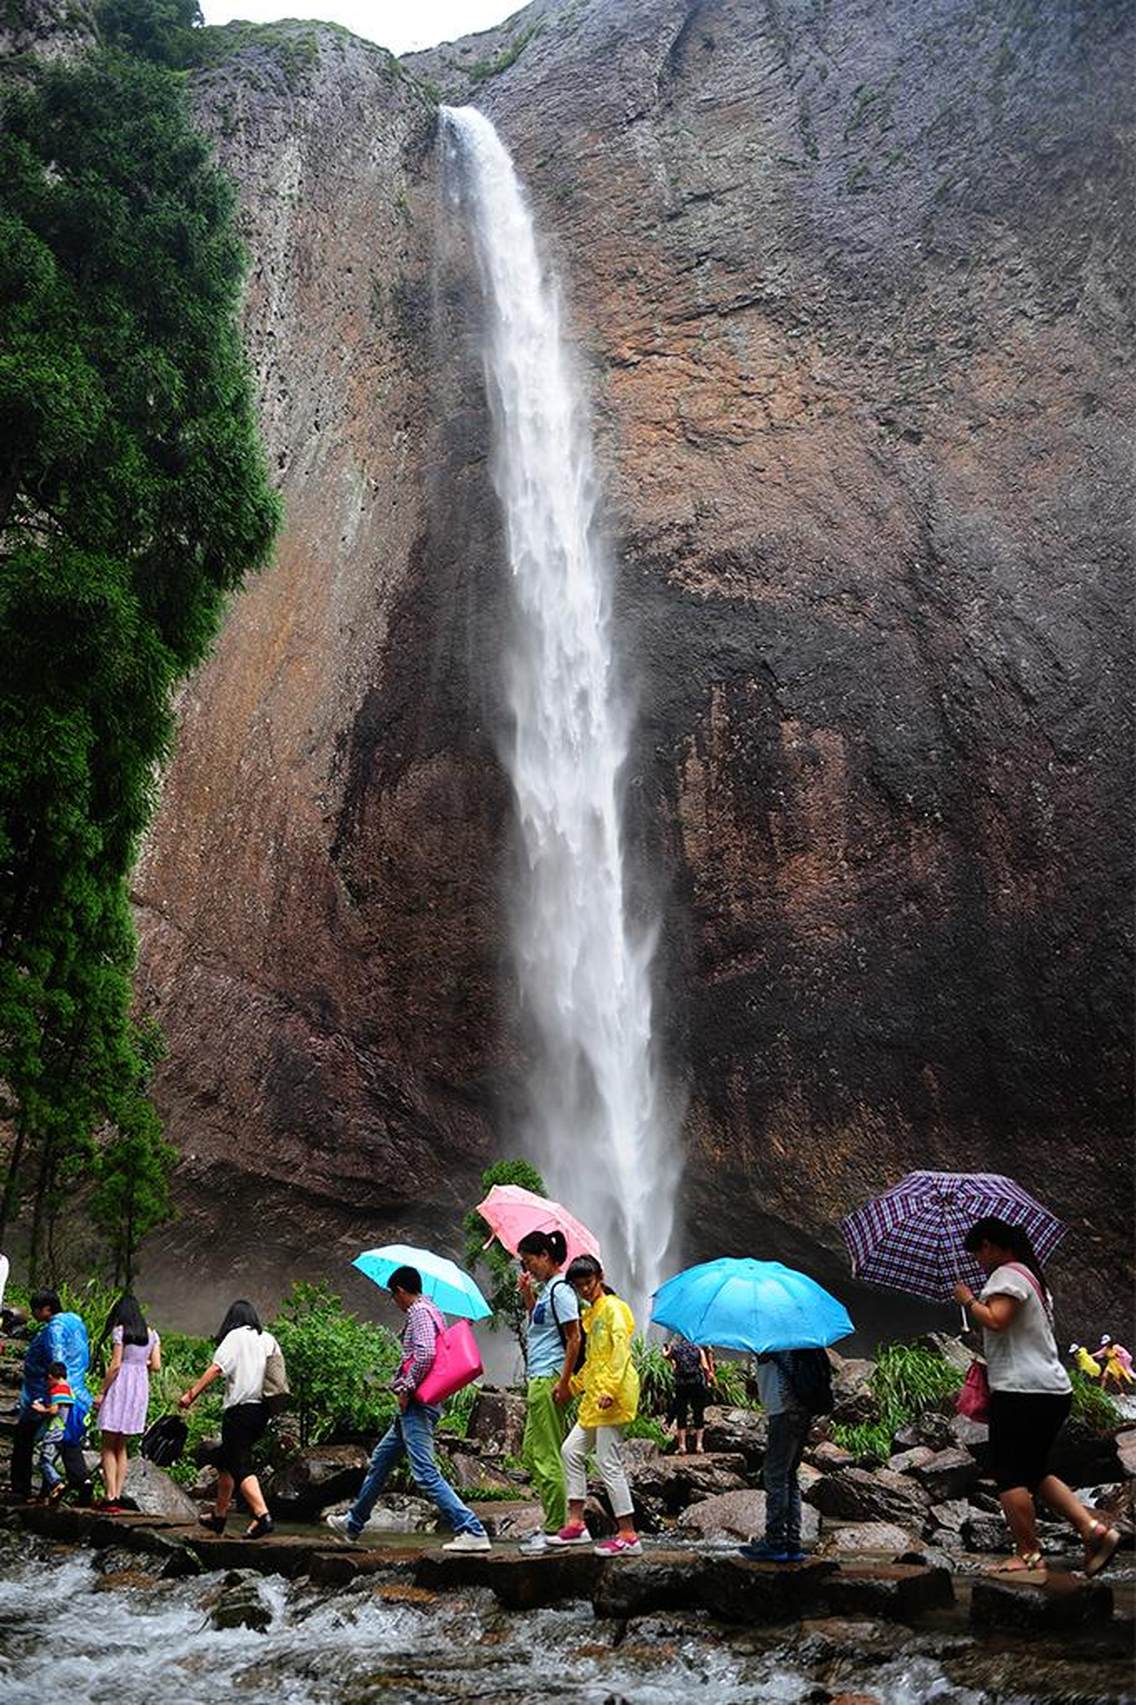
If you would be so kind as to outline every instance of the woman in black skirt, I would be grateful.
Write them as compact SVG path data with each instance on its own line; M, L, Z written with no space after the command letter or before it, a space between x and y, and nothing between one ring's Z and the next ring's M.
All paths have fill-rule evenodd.
M223 1533L235 1487L239 1489L254 1518L244 1537L256 1539L270 1534L274 1526L253 1467L252 1450L267 1428L269 1416L263 1397L267 1360L280 1349L273 1335L264 1330L252 1304L242 1300L231 1305L217 1335L215 1355L203 1375L179 1398L179 1406L185 1411L216 1377L225 1376L221 1444L218 1460L217 1496L213 1515L201 1519L213 1532Z
M1015 1546L1015 1554L998 1565L994 1572L1041 1575L1046 1567L1038 1544L1035 1496L1039 1496L1075 1528L1085 1545L1085 1574L1096 1574L1109 1562L1121 1539L1117 1530L1097 1520L1062 1481L1047 1471L1052 1447L1071 1407L1071 1383L1058 1355L1052 1321L1052 1303L1037 1256L1025 1231L994 1216L979 1220L965 1236L964 1246L988 1276L979 1298L962 1282L954 1294L983 1333L990 1393L989 1434L993 1471L999 1497Z

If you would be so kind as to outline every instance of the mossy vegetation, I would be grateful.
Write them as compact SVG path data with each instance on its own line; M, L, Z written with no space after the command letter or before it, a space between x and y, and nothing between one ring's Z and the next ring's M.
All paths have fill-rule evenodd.
M540 23L527 26L493 58L475 61L468 69L467 75L475 83L481 83L506 71L517 61L524 50L541 29Z

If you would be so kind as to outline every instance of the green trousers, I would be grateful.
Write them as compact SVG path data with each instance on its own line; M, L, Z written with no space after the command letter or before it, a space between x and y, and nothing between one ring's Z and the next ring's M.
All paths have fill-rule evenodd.
M565 1477L560 1451L567 1430L568 1406L558 1406L552 1397L557 1381L556 1376L540 1376L528 1380L526 1421L522 1447L522 1457L543 1506L546 1532L557 1532L565 1525L567 1512Z

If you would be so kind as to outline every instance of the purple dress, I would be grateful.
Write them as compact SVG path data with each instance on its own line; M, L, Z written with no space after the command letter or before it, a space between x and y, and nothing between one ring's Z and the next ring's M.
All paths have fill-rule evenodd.
M101 1430L136 1435L144 1432L149 1401L149 1378L147 1364L150 1354L159 1341L158 1334L150 1329L148 1345L127 1344L123 1346L122 1363L100 1406L98 1421ZM112 1332L112 1343L122 1346L124 1329L117 1325Z

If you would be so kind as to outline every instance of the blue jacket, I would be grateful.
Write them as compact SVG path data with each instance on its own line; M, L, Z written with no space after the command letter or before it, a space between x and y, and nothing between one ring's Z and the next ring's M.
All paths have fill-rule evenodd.
M34 1413L30 1407L33 1401L47 1402L48 1392L48 1368L52 1362L62 1362L66 1368L67 1380L75 1396L76 1423L89 1410L91 1403L85 1380L90 1358L87 1330L81 1317L72 1312L60 1312L45 1323L29 1345L26 1353L20 1399L21 1416L31 1417Z

